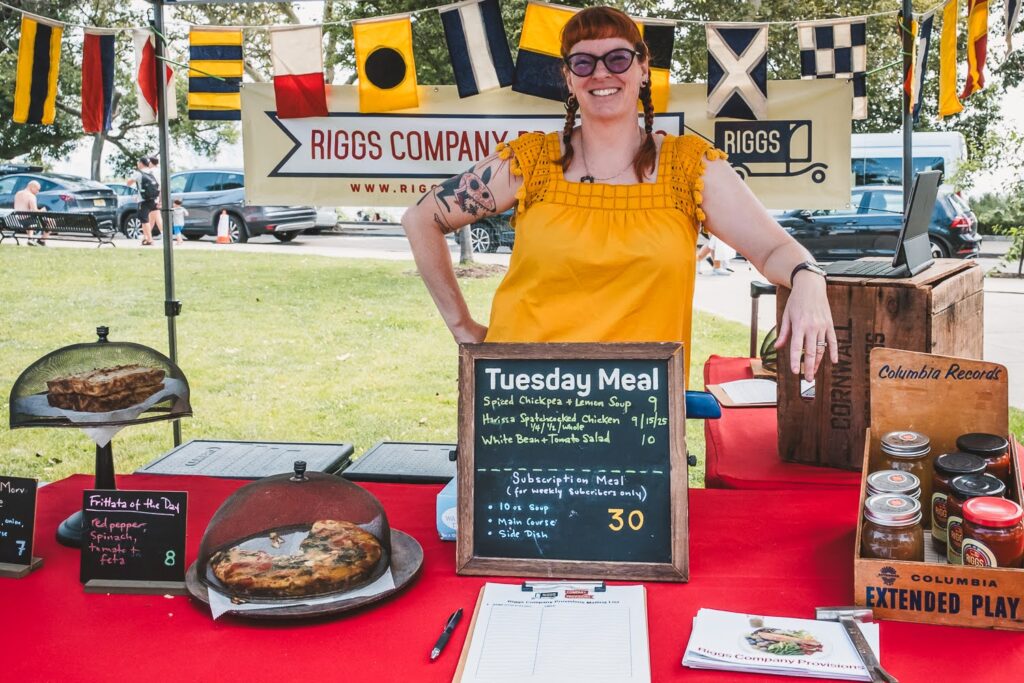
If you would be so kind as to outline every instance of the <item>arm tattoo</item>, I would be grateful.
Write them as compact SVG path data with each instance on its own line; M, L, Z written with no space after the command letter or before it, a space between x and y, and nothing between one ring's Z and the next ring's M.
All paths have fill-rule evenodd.
M474 218L478 218L496 213L496 202L488 184L496 170L488 166L478 173L479 166L475 166L468 171L444 181L423 196L416 204L422 203L429 195L433 197L438 208L434 215L434 221L445 234L457 230L448 219L453 209L453 205ZM500 170L507 162L502 160L496 169Z

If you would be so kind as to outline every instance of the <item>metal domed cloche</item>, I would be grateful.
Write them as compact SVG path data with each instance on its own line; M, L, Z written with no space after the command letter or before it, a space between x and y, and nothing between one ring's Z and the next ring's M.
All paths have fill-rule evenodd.
M107 341L108 327L98 327L98 342L75 344L52 351L29 366L15 381L10 397L10 427L64 427L81 428L122 426L177 418L192 415L188 382L180 368L167 357L154 349L137 343Z

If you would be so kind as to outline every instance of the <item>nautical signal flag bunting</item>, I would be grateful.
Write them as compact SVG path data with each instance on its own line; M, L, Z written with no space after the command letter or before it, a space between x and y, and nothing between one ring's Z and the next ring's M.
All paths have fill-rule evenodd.
M135 50L136 80L138 114L141 124L151 124L157 122L157 86L158 62L155 51L155 37L149 29L136 29L132 31ZM166 95L165 104L168 121L177 117L175 89L175 74L172 68L163 64L163 71L165 79Z
M562 71L562 60L560 52L561 32L571 17L576 13L576 9L540 3L528 2L526 9L515 66L514 91L553 100L564 101L568 95Z
M191 27L189 35L189 89L188 96L189 118L196 120L241 120L240 87L243 72L243 62L242 31L238 29L224 29L216 27Z
M356 21L352 23L358 78L359 106L362 113L384 112L419 107L415 62L413 54L412 32L409 14L385 19Z
M328 115L322 56L322 31L319 25L313 26L279 27L271 28L271 54L274 71L274 83L277 117L282 118L324 117Z
M669 79L674 43L675 22L650 19L637 19L636 22L641 30L643 38L649 49L649 67L652 101L656 112L662 113L668 110L669 90Z
M463 2L440 8L439 11L460 98L468 97L487 91L511 85L514 77L514 69L507 37L499 5L497 0L481 0L477 2Z
M115 63L115 32L107 29L85 29L82 62L82 104L81 115L84 132L92 134L109 130L112 126L112 107L114 87Z
M53 124L55 117L55 104L63 24L46 22L22 14L14 101L13 122L18 123Z

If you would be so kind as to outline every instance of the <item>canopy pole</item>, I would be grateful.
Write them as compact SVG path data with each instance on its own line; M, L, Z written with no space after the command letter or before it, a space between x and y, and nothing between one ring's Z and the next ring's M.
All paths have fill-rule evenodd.
M913 175L913 117L910 105L910 88L901 87L903 120L902 131L903 135L902 172L903 201L905 218L909 210L909 206ZM902 74L904 79L912 73L914 66L912 59L914 44L914 36L912 31L913 11L912 0L902 0L901 33L902 38L903 66Z
M169 169L170 164L166 82L163 76L167 67L164 60L166 46L163 38L165 34L164 21L164 0L152 0L154 5L152 10L157 74L157 120L159 140L161 218L162 222L162 240L165 293L164 311L167 318L169 359L177 365L176 316L180 313L181 305L175 298L173 255L172 247L173 239ZM182 442L180 420L172 420L173 441L175 448Z

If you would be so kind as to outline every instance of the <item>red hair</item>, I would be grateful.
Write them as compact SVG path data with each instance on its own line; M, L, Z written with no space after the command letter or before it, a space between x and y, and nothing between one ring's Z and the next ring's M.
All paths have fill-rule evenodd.
M581 41L610 38L621 38L633 45L641 61L649 60L649 50L636 23L622 11L605 6L584 9L574 14L564 27L561 36L561 53L563 58L568 56L572 48ZM657 153L652 134L654 114L649 85L640 89L640 98L644 107L646 136L633 160L633 167L638 182L642 182L644 177L655 170ZM571 144L571 132L575 122L575 108L568 108L564 135L565 153L560 161L564 171L571 164L574 154Z

